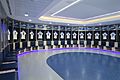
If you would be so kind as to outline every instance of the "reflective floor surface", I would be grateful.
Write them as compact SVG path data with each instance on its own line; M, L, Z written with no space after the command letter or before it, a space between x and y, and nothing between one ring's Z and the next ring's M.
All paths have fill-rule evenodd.
M59 54L49 57L47 61L48 63L54 71L60 75L64 80L120 80L120 58L117 58L109 56L105 56L101 54L90 53L86 52L66 52L68 53Z
M18 55L18 72L19 80L120 80L120 52L109 51L105 50L90 48L61 48L63 49L59 49L41 50L33 51L29 52L25 52L21 54Z

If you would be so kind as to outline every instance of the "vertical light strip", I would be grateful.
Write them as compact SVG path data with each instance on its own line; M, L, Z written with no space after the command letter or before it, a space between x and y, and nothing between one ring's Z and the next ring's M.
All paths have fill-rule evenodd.
M82 0L76 0L76 1L63 8L56 12L51 15L52 16L53 16L64 10L77 3Z

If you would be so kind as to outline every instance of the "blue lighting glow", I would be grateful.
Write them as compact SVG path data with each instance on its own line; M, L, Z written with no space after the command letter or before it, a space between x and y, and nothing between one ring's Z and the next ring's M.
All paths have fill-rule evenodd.
M18 54L18 58L20 56L24 56L25 55L34 53L39 52L47 52L45 51L50 52L56 50L67 50L72 49L70 50L76 49L89 50L98 50L99 52L108 53L108 52L114 54L120 54L120 52L110 50L106 50L95 48L86 48L80 47L82 48L75 47L73 48L63 48L49 49L45 50L45 49L38 50L34 50L26 52L25 52Z

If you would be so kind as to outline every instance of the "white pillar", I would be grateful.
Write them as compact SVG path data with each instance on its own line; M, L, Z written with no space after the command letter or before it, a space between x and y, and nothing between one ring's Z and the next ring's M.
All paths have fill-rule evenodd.
M38 41L35 41L35 45L38 46Z
M106 46L109 46L109 42L106 42Z
M58 41L58 45L61 45L61 41Z
M13 50L15 50L15 43L13 43Z
M93 48L94 42L95 41L91 41L91 48Z
M30 47L31 43L30 45L30 41L26 42L28 43L27 46Z
M22 42L20 42L20 48L22 48L23 44L22 46Z
M84 47L86 47L86 45L87 41L84 41Z

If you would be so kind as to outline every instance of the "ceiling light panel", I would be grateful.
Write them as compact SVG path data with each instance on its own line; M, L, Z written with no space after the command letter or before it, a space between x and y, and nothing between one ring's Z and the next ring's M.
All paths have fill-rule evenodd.
M29 16L28 13L25 13L24 16L27 16L25 17Z
M29 23L30 22L33 20L29 19Z
M77 0L68 5L56 12L51 15L52 16L56 15L57 14L66 9L72 6L82 0Z

